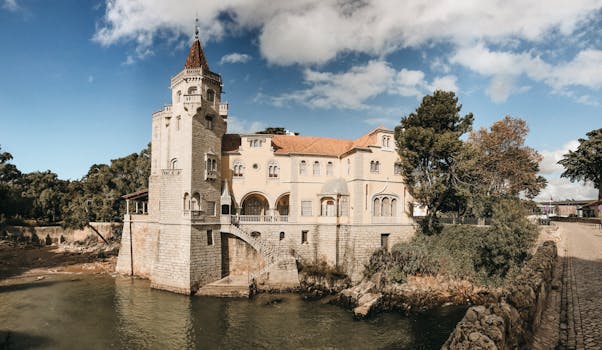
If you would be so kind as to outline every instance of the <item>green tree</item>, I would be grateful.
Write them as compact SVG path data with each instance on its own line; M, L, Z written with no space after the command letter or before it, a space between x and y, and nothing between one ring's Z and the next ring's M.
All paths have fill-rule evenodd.
M287 130L285 128L281 127L267 127L267 128L261 131L255 132L258 134L264 134L281 135L285 135L287 134ZM298 135L300 134L295 132L296 133L293 134Z
M445 206L451 205L453 201L457 200L460 193L461 182L458 159L465 151L465 143L459 138L471 129L473 118L472 114L460 115L461 107L455 93L437 90L431 95L425 96L416 111L401 119L401 124L395 128L395 134L401 159L402 171L410 192L416 201L427 208L427 215L423 222L423 232L428 233L438 232L437 213Z
M598 190L598 199L602 199L602 128L587 132L587 139L579 139L579 145L576 151L568 151L558 163L562 165L565 170L561 175L561 177L569 178L571 182L579 181L584 182L591 181Z

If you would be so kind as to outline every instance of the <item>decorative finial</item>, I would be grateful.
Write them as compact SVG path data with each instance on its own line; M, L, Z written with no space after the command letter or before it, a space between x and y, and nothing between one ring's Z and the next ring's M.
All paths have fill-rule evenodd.
M195 40L198 40L199 36L199 32L198 17L198 13L195 19Z

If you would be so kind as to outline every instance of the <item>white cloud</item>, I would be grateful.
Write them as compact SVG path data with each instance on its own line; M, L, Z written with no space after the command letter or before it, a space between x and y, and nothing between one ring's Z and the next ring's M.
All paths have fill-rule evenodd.
M265 123L258 121L251 121L238 118L239 117L231 116L228 118L228 122L227 133L234 133L243 134L252 133L263 130L267 127Z
M457 89L455 76L436 77L431 83L425 79L425 74L421 71L404 69L397 71L386 62L381 60L373 60L363 65L355 66L343 73L321 72L310 69L304 70L304 83L310 87L269 98L272 103L278 106L285 106L291 103L301 104L313 108L332 109L330 108L359 110L373 108L365 102L381 94L396 94L401 96L421 98L425 93L429 93L436 89Z
M303 64L324 63L345 52L358 52L381 56L402 47L417 47L435 42L450 42L456 45L464 45L481 40L491 43L508 43L514 40L541 41L548 34L553 32L568 36L583 22L596 15L594 11L601 7L601 0L585 0L567 1L563 0L455 1L434 1L410 0L402 2L391 0L357 1L320 0L279 1L263 0L208 0L203 2L201 12L197 0L181 0L177 6L161 0L107 0L106 13L94 37L101 44L110 45L123 40L132 40L145 47L158 34L168 33L172 35L192 34L193 14L198 12L203 39L219 39L229 33L244 29L256 29L259 33L259 45L261 53L270 63L285 64L299 63Z
M504 102L512 94L528 90L528 87L517 87L516 83L523 76L548 85L554 92L571 97L578 103L593 104L590 96L577 96L567 89L577 86L595 89L602 87L602 72L599 68L602 64L602 50L588 49L578 52L572 60L553 64L546 62L540 57L531 52L524 52L518 53L499 51L492 51L481 43L473 46L460 48L451 56L450 61L463 66L482 75L492 77L486 93L494 102Z
M236 53L232 53L230 54L224 55L220 60L220 64L229 63L244 63L248 62L252 57L251 56L247 54Z
M15 12L21 9L20 5L17 2L17 0L4 0L2 6L3 9L13 12Z
M555 200L572 199L596 199L598 193L592 184L572 183L567 179L559 177L564 168L556 162L562 159L564 154L567 154L571 150L576 150L579 144L578 140L571 140L564 145L560 149L554 150L545 150L541 152L543 159L540 165L540 174L548 179L548 185L535 199L539 201L545 201L551 198Z

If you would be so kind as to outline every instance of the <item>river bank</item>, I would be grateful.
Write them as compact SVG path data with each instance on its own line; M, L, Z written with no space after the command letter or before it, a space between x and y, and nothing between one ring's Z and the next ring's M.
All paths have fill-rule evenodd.
M7 240L0 240L0 284L4 285L12 283L21 278L42 277L46 275L71 273L72 274L114 274L119 245L117 242L113 242L98 244L94 239L88 239L81 242L56 245L40 245L25 241Z

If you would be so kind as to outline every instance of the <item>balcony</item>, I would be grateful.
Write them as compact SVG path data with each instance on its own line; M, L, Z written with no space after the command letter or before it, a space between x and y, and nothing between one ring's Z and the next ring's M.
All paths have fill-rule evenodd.
M202 95L200 94L192 94L188 95L183 95L183 102L186 103L201 103L202 99Z
M219 108L219 115L225 118L227 118L228 112L228 103L220 103Z
M181 174L182 170L180 169L162 169L162 174L165 176L178 176Z

